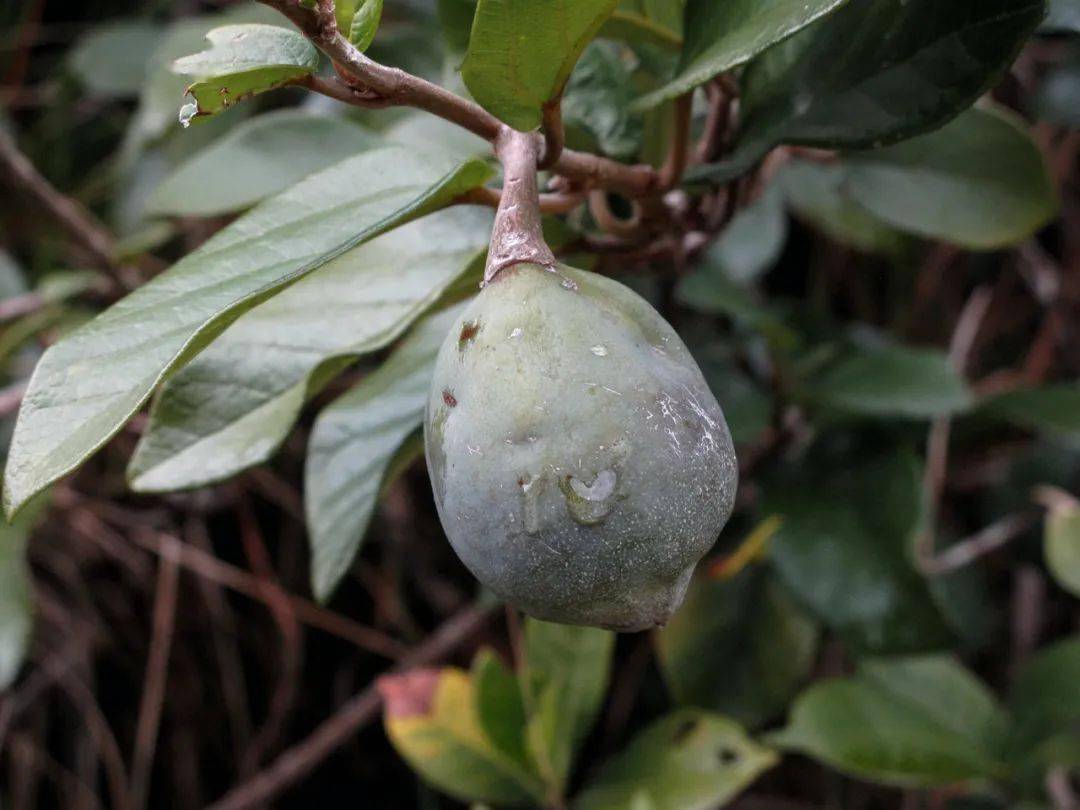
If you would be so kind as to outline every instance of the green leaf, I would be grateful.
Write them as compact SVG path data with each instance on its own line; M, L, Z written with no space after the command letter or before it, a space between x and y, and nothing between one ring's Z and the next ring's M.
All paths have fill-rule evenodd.
M25 558L28 535L45 503L45 497L39 499L12 524L0 521L0 693L4 692L14 681L29 649L33 620L33 605L31 587L30 570Z
M531 752L547 782L561 793L571 768L574 756L590 730L601 708L605 695L614 641L614 633L592 628L552 624L528 618L525 623L525 666L523 674L523 689L530 720L528 739Z
M937 132L883 149L848 156L844 190L849 197L880 219L900 229L929 238L941 239L972 250L995 250L1025 240L1055 217L1059 201L1042 154L1020 121L1012 114L990 108L970 110Z
M773 752L754 743L734 721L708 712L687 709L670 713L636 736L627 748L606 765L573 804L574 810L636 810L642 806L662 810L708 810L724 805L748 786L763 772L776 765L777 757Z
M692 582L684 604L656 637L658 655L663 676L678 704L710 709L732 717L750 727L760 726L781 711L808 675L816 657L818 635L817 626L796 607L787 592L764 571L747 568L733 579L720 580L698 575Z
M116 97L137 96L143 85L151 59L162 38L162 26L133 19L111 22L96 27L80 38L68 57L68 68L91 93Z
M1080 442L1080 386L1072 382L1038 388L1013 391L993 397L984 403L980 410L987 414L1013 423L1025 429L1058 437L1071 442Z
M1069 508L1053 510L1047 517L1044 536L1044 554L1048 568L1060 586L1080 599L1080 506L1074 505Z
M401 675L385 676L378 681L378 687L385 700L384 723L387 735L396 750L427 783L463 801L482 801L514 805L540 804L544 797L543 786L536 776L496 748L487 736L476 712L475 686L466 673L456 669L447 668L442 670L414 670Z
M1070 761L1076 753L1076 732L1080 719L1080 653L1080 637L1074 636L1039 651L1021 667L1010 692L1009 705L1016 727L1009 747L1015 758L1044 767L1060 762L1080 767L1080 758ZM1067 755L1064 761L1059 755L1063 753Z
M947 657L925 657L862 663L855 677L824 681L809 688L794 704L787 728L768 736L770 743L804 753L846 773L877 783L907 787L930 787L983 778L1000 778L1006 769L1001 758L1009 721L987 688L970 673Z
M823 371L817 369L810 380L804 380L804 395L815 404L847 413L864 416L926 418L958 412L970 406L972 396L945 353L936 350L918 349L900 346L884 346L871 348L853 347Z
M482 649L474 659L471 672L471 677L475 690L477 715L487 737L495 747L515 761L527 768L531 767L525 742L524 731L527 723L520 683L514 673L504 665L495 653L488 649Z
M383 7L383 0L338 0L335 5L335 10L338 28L359 51L365 52L371 44L380 24Z
M782 190L787 202L799 217L837 242L867 253L898 254L904 249L906 236L873 215L845 194L844 185L846 173L842 166L818 164L805 161L793 161L785 166L777 176L776 183Z
M313 172L379 144L381 140L361 126L344 119L316 115L302 110L288 109L265 114L239 124L224 137L198 152L172 172L157 186L146 205L147 214L178 216L214 216L243 209L284 190Z
M242 314L358 244L438 208L488 178L491 170L481 161L456 162L388 145L356 156L307 179L245 215L187 257L49 349L36 368L20 410L4 482L4 504L9 515L51 482L71 471L113 436L144 402L158 384L189 361Z
M311 571L313 592L320 601L328 598L352 562L371 517L385 472L400 444L421 424L435 358L459 310L453 308L423 321L386 363L357 386L324 409L316 422L309 443L305 476L305 503L312 554Z
M795 598L858 652L903 654L939 650L954 640L924 580L909 562L909 549L924 520L918 461L903 451L888 459L861 463L849 458L817 460L806 468L769 483L765 512L781 516L783 523L771 542L771 558L781 579Z
M663 87L643 97L636 105L640 108L651 107L684 94L718 75L741 65L841 6L847 0L775 0L766 4L756 0L689 0L686 8L685 39L680 66L674 79Z
M610 39L622 40L629 43L660 47L677 52L681 50L683 42L682 31L684 0L622 0L601 28L598 36Z
M876 0L872 2L852 2L751 63L743 79L743 124L738 149L761 151L778 142L831 147L879 146L937 129L965 109L997 81L1043 16L1045 0L985 0L942 4L937 0Z
M194 487L221 480L268 459L290 432L304 404L360 355L386 347L472 267L477 278L492 220L489 211L459 208L442 211L387 233L338 257L301 282L240 318L194 361L167 382L151 409L150 422L127 469L132 488L141 491L162 491Z
M618 0L480 0L477 6L468 52L462 68L462 76L471 94L487 110L515 129L528 132L541 124L543 106L559 98L574 66L582 52L614 9Z
M464 54L468 49L471 31L476 8L476 0L437 0L437 11L444 38L451 53L457 55Z
M255 24L222 26L207 33L206 38L212 45L208 50L176 60L173 66L175 72L196 77L197 81L188 87L188 92L195 98L198 108L194 115L212 115L249 96L289 84L316 71L319 65L319 52L300 32L275 26Z
M563 104L563 116L567 129L567 139L570 146L594 151L598 149L611 156L627 159L637 153L642 137L641 119L631 116L628 109L632 96L631 71L619 46L606 42L592 42L584 52L568 83Z

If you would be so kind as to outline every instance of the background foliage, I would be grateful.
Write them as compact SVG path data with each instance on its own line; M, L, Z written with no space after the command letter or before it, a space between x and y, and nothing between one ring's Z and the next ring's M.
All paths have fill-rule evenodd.
M537 623L495 606L449 551L434 511L417 436L431 367L448 325L479 281L493 215L482 205L450 205L499 176L487 143L445 121L409 108L362 109L307 91L335 81L327 59L281 15L251 2L29 2L0 6L0 223L0 410L7 463L3 501L15 520L0 530L0 804L16 807L221 807L338 805L623 808L791 807L1076 808L1080 789L1080 196L1080 6L1073 0L726 0L363 0L336 4L337 26L357 50L474 99L520 129L548 123L559 97L568 147L661 168L685 124L690 163L675 190L640 203L616 194L579 195L545 230L560 258L620 278L658 306L691 347L729 419L743 471L736 515L698 571L685 606L664 629L638 637Z

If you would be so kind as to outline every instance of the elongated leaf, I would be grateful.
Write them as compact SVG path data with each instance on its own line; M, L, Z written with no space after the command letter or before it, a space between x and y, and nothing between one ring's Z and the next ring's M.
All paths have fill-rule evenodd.
M590 730L601 708L606 690L614 641L614 633L596 629L547 623L529 618L525 624L525 668L523 686L530 717L529 738L530 749L548 783L561 792L568 777L574 756Z
M16 678L28 650L32 629L33 609L29 567L25 558L27 537L45 502L44 496L38 500L12 524L0 523L0 693L4 692Z
M941 239L974 250L992 250L1018 243L1048 223L1056 215L1058 200L1042 154L1016 116L994 109L971 109L939 131L891 147L850 156L844 186L846 193L868 211L893 226L929 238Z
M1044 553L1048 568L1061 587L1080 599L1080 507L1072 507L1053 511L1047 518L1044 537Z
M455 307L423 321L409 338L381 368L321 412L310 437L305 476L305 502L312 554L311 570L313 591L320 600L327 599L351 563L374 509L384 473L401 443L421 425L436 355L459 311Z
M154 52L162 38L162 26L137 20L121 20L100 25L81 38L69 54L68 66L88 90L97 94L120 97L137 96L146 77L146 71Z
M776 181L789 205L799 217L840 243L868 253L896 254L902 251L906 238L903 234L873 215L845 194L844 183L846 175L842 167L810 163L805 161L793 161L782 169Z
M894 346L869 349L859 348L851 350L822 372L815 372L807 384L806 394L815 403L849 413L876 416L901 416L915 418L928 418L965 409L971 402L971 394L945 354L941 351Z
M315 115L301 110L290 109L265 114L239 124L225 137L197 153L164 179L147 202L147 213L176 216L212 216L244 209L284 190L311 173L379 144L381 140L361 126L343 119Z
M4 503L9 515L51 482L71 471L115 434L168 374L183 366L240 315L357 244L442 206L465 190L485 181L491 171L480 161L455 162L396 147L387 147L358 155L308 179L263 204L215 236L195 252L48 350L34 373L20 411L4 480Z
M680 67L674 80L638 101L638 108L650 107L688 92L718 75L741 65L842 5L847 0L775 0L766 4L756 0L689 0L686 7L685 40Z
M493 745L524 767L532 769L525 743L526 716L521 687L518 679L491 650L482 650L474 659L471 674L476 700L477 715L486 735Z
M987 688L959 665L942 656L863 663L855 677L821 682L807 690L794 704L787 728L768 737L770 742L811 756L845 772L880 783L907 786L934 786L972 779L1001 777L1005 771L1003 752L1008 725L1007 718Z
M178 59L173 65L176 72L198 78L187 90L195 98L198 108L194 115L211 115L246 97L288 84L318 70L319 52L303 35L294 30L259 24L244 24L216 28L205 35L211 46L205 51Z
M615 8L618 0L480 0L476 10L468 52L462 68L462 76L473 97L491 113L516 129L526 131L539 127L544 105L560 97L567 80L580 55Z
M780 578L797 600L859 652L901 654L941 650L952 642L952 635L924 579L913 569L908 556L915 533L923 526L919 463L907 453L897 453L896 457L869 462L847 458L818 460L814 465L773 482L767 488L766 512L780 516L783 521L771 544L771 556ZM823 469L836 471L823 477Z
M478 268L491 227L491 214L486 210L457 208L439 212L385 234L338 257L301 282L240 318L192 363L167 382L151 410L150 423L128 468L132 488L143 491L160 491L198 486L227 477L269 458L290 431L304 403L357 356L387 346L471 266Z
M371 44L380 24L383 7L383 0L339 0L335 4L335 11L339 29L357 49L364 53Z
M598 151L620 158L629 158L636 153L640 145L642 133L641 120L629 113L628 107L632 96L631 71L617 45L607 42L593 42L585 51L570 78L563 103L563 116L566 123L568 144L576 148Z
M818 626L794 605L790 596L766 572L748 569L732 580L715 580L699 574L691 585L685 604L657 635L657 650L664 678L678 703L718 711L754 728L781 712L812 668L817 648Z
M663 717L633 739L628 747L607 764L573 804L574 810L635 810L644 806L655 810L710 810L724 805L749 785L763 772L776 764L778 758L773 752L754 743L737 723L718 715L696 710L680 710Z
M744 120L739 148L781 141L830 147L862 147L893 142L938 128L965 109L998 79L1044 14L1044 0L982 0L977 3L941 3L936 0L876 0L872 3L852 2L751 63L744 78Z
M475 710L475 689L467 674L460 670L447 668L442 670L416 670L400 675L382 677L377 684L385 701L384 724L388 736L397 751L423 779L435 787L463 801L481 801L514 805L540 804L544 798L543 787L534 775L497 749L486 735Z
M996 396L984 403L981 409L986 413L1013 423L1021 427L1080 443L1080 385L1066 383L1034 389L1020 390Z

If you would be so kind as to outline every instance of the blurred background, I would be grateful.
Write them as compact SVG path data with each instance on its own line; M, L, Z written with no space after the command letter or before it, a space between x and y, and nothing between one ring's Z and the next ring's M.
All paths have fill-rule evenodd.
M744 190L744 211L724 237L686 256L602 251L580 211L565 222L564 252L633 286L662 310L695 353L728 416L744 470L737 513L705 563L684 611L663 632L618 637L605 706L583 749L574 784L580 784L643 727L674 705L700 705L732 716L751 729L776 728L805 685L850 672L859 656L939 652L956 655L999 696L1030 657L1080 630L1077 498L1080 486L1080 263L1080 47L1064 26L1034 37L992 96L1029 122L1058 211L1045 226L1001 249L974 251L919 236L842 201L816 161L779 164ZM518 618L477 598L477 586L442 537L424 465L414 452L385 486L361 552L332 601L321 606L311 598L302 474L309 431L319 409L363 379L385 355L376 354L350 367L313 399L274 458L219 485L159 496L132 494L124 470L146 423L141 414L74 476L58 484L17 524L0 528L0 804L10 808L201 807L260 776L292 748L300 774L259 806L459 807L422 783L386 740L371 683L397 661L467 664L482 645L510 659ZM177 123L186 80L168 70L173 59L201 50L205 31L229 21L281 21L257 4L184 0L0 0L0 415L5 445L28 377L43 349L202 243L257 200L381 137L474 152L478 142L430 118L403 110L361 111L292 88L265 94L187 129ZM791 755L734 804L748 809L960 807L950 789L915 791L847 776L811 757ZM603 77L608 55L594 51L572 81L567 113L571 143L626 159L659 154L655 121L617 113L629 86ZM370 56L460 90L454 44L446 39L433 1L389 0ZM1077 794L1065 774L1035 805L1063 807ZM342 745L309 747L315 729L343 732ZM328 121L317 143L306 129L311 116Z

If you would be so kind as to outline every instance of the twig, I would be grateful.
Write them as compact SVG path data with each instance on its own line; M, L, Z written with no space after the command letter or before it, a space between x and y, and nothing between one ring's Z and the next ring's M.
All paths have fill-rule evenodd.
M556 164L565 146L565 130L562 116L561 97L549 101L543 105L542 112L543 121L542 128L544 139L544 148L538 163L538 169L547 170Z
M160 560L153 613L153 630L136 728L129 794L129 805L136 810L145 807L149 792L150 777L156 748L175 623L178 583L178 561L175 552L166 552Z
M96 218L79 203L57 191L22 152L8 133L0 128L0 174L12 185L35 199L89 255L95 264L115 277L119 277L121 269L115 260L116 246L111 234Z
M678 97L674 103L674 127L671 148L664 165L659 174L658 185L660 190L665 191L672 189L679 183L687 166L689 158L689 141L692 106L692 92Z
M359 730L374 719L383 701L373 683L344 704L336 713L321 724L306 738L280 755L269 768L233 789L219 800L208 806L205 810L242 810L266 803L282 791L302 778ZM469 638L486 622L497 605L469 607L447 621L431 636L407 655L393 671L398 671L430 664L444 657Z
M582 204L586 199L587 195L583 192L539 193L539 204L541 213L555 215L568 213ZM501 203L502 195L499 189L484 186L472 189L457 197L454 203L463 204L481 205L497 209Z
M1031 514L1022 513L1009 516L983 529L971 537L957 543L934 557L924 561L921 566L923 573L929 576L938 576L951 573L1000 548L1023 534L1037 522L1037 518Z
M378 63L363 54L338 32L325 8L308 9L293 0L259 0L288 17L334 64L339 76L344 77L340 87L335 84L338 80L305 82L309 88L342 101L364 107L408 106L432 113L494 143L503 127L500 121L477 104L405 71ZM612 189L631 196L647 196L658 191L659 174L651 166L623 164L601 156L563 149L558 158L550 167L551 171L577 181L582 188L600 187Z

